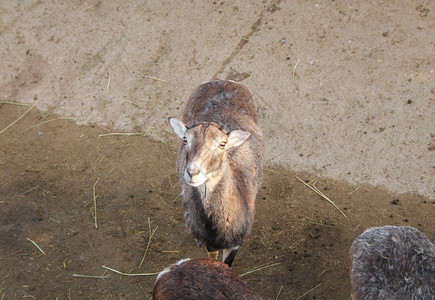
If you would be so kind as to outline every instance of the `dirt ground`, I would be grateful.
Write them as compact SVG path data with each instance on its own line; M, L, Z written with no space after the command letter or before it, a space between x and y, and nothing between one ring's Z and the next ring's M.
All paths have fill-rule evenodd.
M253 94L267 146L265 157L267 164L278 164L295 171L306 171L329 178L343 180L355 184L368 183L402 193L413 193L434 199L435 101L435 2L418 0L320 1L241 0L236 3L221 1L74 1L6 0L0 2L0 100L34 103L38 99L38 109L76 118L79 124L99 124L121 132L147 132L152 137L175 143L176 139L166 122L168 116L180 116L190 93L203 82L214 78L231 79L243 83Z
M435 101L435 1L247 1L169 1L73 1L8 0L0 2L0 132L0 162L0 299L150 299L155 276L128 276L124 274L153 273L182 258L205 256L205 250L198 247L184 226L175 167L177 140L167 123L167 117L181 115L188 96L200 83L215 78L233 79L247 86L252 92L266 144L264 182L257 198L257 211L253 231L240 250L233 266L251 288L266 299L348 299L350 294L347 270L347 252L354 238L367 227L387 225L412 225L432 239L435 228L435 133L434 129ZM346 217L296 178L312 181L341 209ZM143 134L128 136L105 135L112 132L130 132ZM24 117L12 123L34 105ZM102 266L126 273L118 274Z
M104 266L126 273L153 273L182 258L206 256L205 249L199 248L185 228L181 211L177 178L174 169L176 147L146 136L99 136L109 132L101 126L76 126L74 121L51 114L45 114L34 109L3 133L0 140L0 266L0 296L4 299L149 299L156 276L136 277L120 275L103 268ZM399 194L366 185L355 186L344 182L318 178L312 174L292 172L279 166L268 165L265 169L265 180L257 199L257 212L253 230L237 256L233 267L239 275L263 266L267 267L243 276L253 290L267 299L296 299L312 289L303 299L347 299L349 295L349 283L347 271L347 252L354 238L366 228L389 224L415 226L428 236L433 237L435 203L423 197L410 194ZM0 104L0 128L4 128L30 108L12 104ZM307 181L318 179L316 185L342 210L346 218L331 205L300 182L297 177ZM104 276L100 278L75 277L75 275ZM94 202L97 209L97 228L95 228ZM43 250L44 254L30 242L34 242ZM95 187L95 203L93 193Z

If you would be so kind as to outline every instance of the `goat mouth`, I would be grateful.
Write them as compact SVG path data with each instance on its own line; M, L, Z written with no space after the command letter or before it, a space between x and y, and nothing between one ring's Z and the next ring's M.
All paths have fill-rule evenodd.
M196 180L196 179L189 178L188 180L185 180L187 184L193 187L197 187L205 183L206 179L200 179Z
M186 181L187 184L193 187L198 187L203 184L205 183L201 181L202 182L198 182Z
M184 177L185 182L189 185L193 187L197 187L203 184L207 181L208 178L204 175L200 173L200 174L191 177L186 173L188 172L185 172Z

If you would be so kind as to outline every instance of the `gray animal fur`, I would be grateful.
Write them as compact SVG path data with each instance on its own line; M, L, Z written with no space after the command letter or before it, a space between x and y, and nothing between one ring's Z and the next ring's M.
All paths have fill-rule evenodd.
M353 243L350 250L349 263L352 292L353 300L369 299L410 300L428 300L435 299L435 246L423 233L412 227L406 227L384 226L385 227L370 228L356 238Z

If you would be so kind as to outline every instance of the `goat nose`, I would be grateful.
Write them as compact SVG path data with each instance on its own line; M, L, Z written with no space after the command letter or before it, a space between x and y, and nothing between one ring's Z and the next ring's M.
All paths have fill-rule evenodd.
M199 170L191 166L187 168L187 171L190 177L192 177L199 174L200 172Z

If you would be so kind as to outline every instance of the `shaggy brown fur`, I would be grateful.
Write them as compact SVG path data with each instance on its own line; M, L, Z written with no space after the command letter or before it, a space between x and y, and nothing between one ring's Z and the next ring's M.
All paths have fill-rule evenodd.
M191 260L183 260L175 264L170 266L160 273L153 288L153 299L158 300L181 299L213 299L217 300L222 299L248 299L257 300L262 299L251 291L245 282L241 280L235 272L230 267L223 263L212 259L195 259Z
M182 121L172 118L168 120L178 136L183 140L178 151L177 168L182 188L182 203L186 225L200 244L205 244L209 252L224 249L224 259L230 266L239 246L251 230L255 213L255 198L263 179L263 157L264 149L262 134L257 124L257 118L252 97L248 90L243 86L230 81L217 80L203 84L194 91L187 104Z

